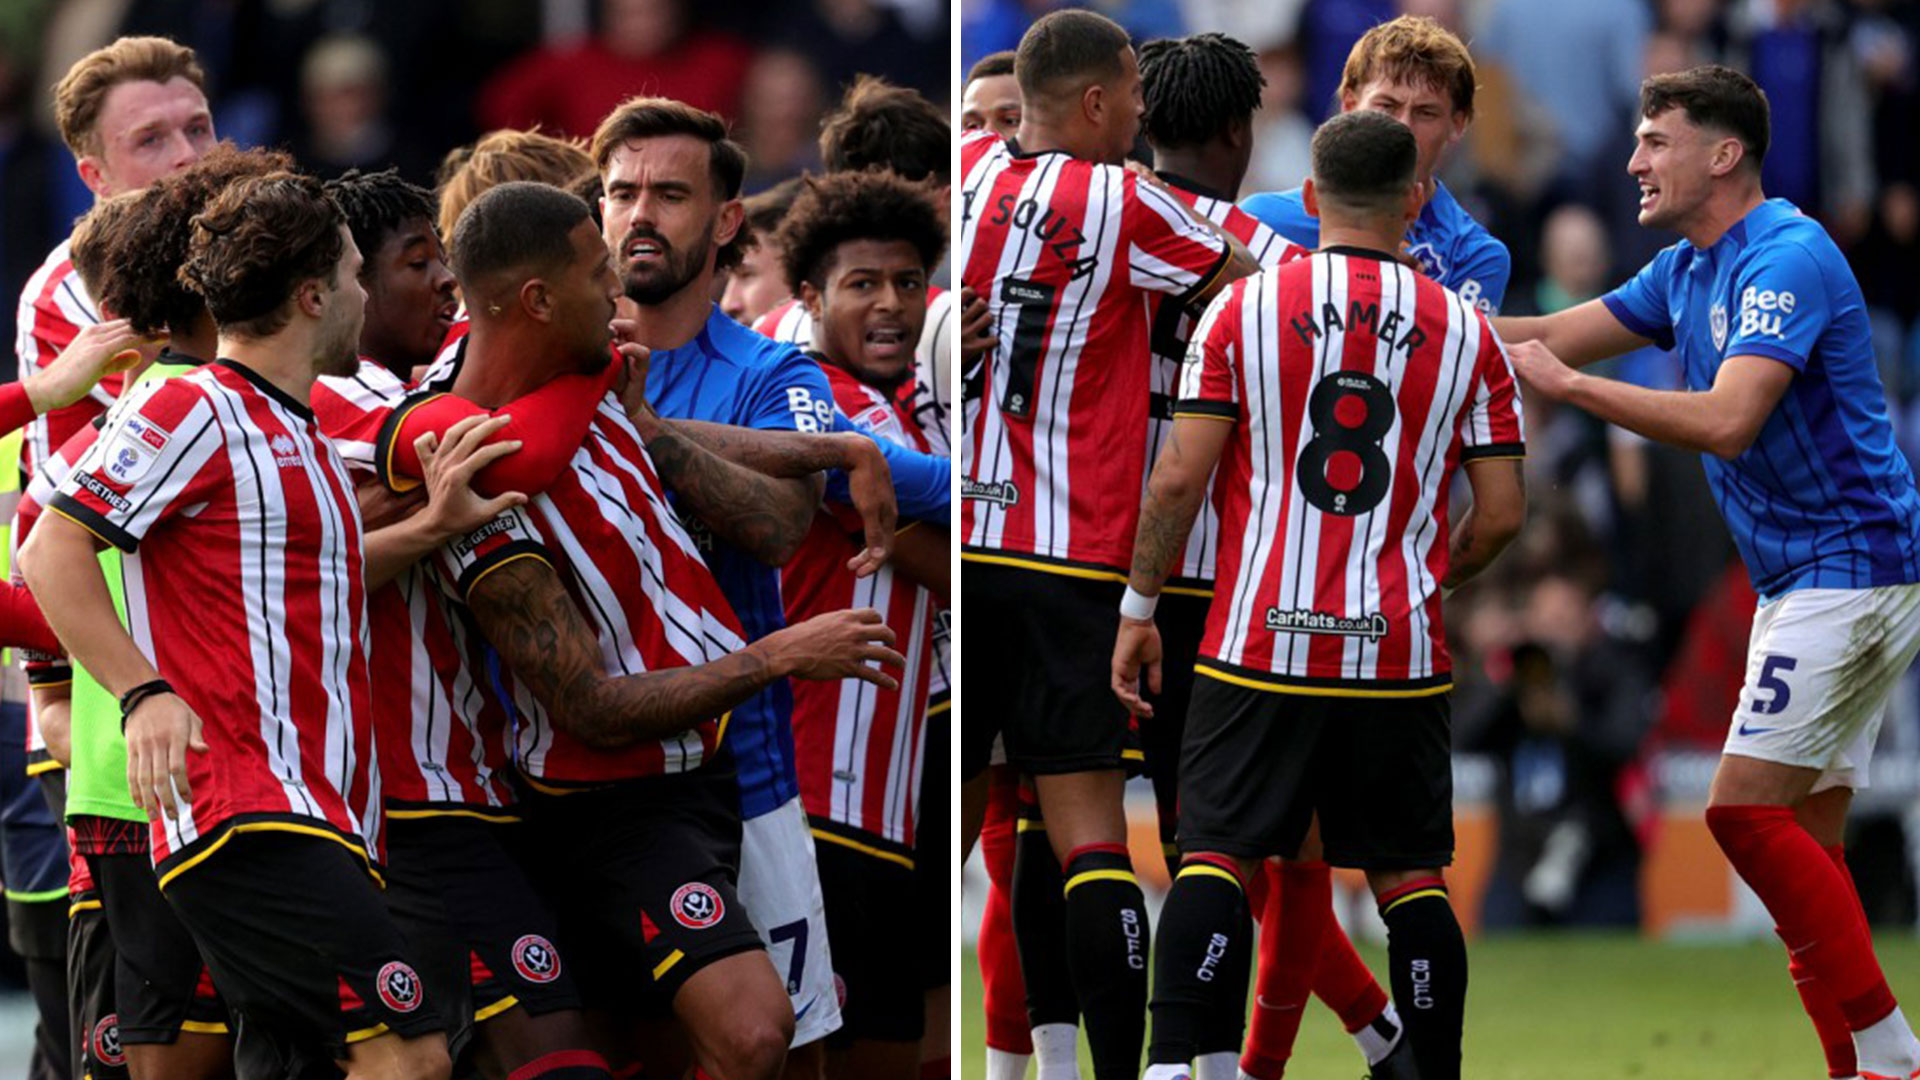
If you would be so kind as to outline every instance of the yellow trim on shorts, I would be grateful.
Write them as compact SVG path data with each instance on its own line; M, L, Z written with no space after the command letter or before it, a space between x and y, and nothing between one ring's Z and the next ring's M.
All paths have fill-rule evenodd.
M1396 899L1380 911L1383 916L1403 904L1412 900L1428 897L1438 897L1445 898L1449 895L1447 889L1435 887L1416 891Z
M937 704L929 708L926 715L931 716L942 714L950 711L952 702L948 699Z
M481 1023L510 1009L520 1004L516 996L509 995L484 1008L474 1011L473 1023Z
M728 710L722 714L717 724L714 747L716 753L723 744L726 732L730 723L732 711Z
M103 905L101 900L82 900L71 904L68 910L69 919L81 912L91 910L101 910Z
M318 837L338 843L358 857L377 885L384 889L384 878L367 863L366 853L336 833L317 827L277 821L256 821L235 825L229 828L204 850L178 864L158 879L158 887L163 889L173 880L189 869L193 868L222 848L234 837L243 833L279 831Z
M1068 894L1078 885L1091 881L1110 880L1121 881L1138 885L1138 879L1132 871L1110 869L1102 870L1084 871L1068 879L1063 890L1063 895Z
M1016 821L1016 831L1022 833L1033 831L1045 832L1047 827L1044 820L1037 820L1021 818Z
M64 765L57 760L50 759L27 765L25 771L26 776L33 777L64 769Z
M1213 589L1208 588L1172 586L1162 585L1161 594L1189 596L1211 599L1215 594Z
M1234 885L1236 889L1244 889L1238 877L1223 868L1206 863L1195 863L1183 864L1175 878L1192 875L1201 876L1214 876L1228 881Z
M390 1032L388 1025L383 1022L370 1027L348 1033L344 1041L349 1045L368 1040Z
M506 811L496 814L473 809L403 809L399 810L385 810L384 815L387 819L407 820L442 817L468 817L492 823L517 823L522 820L517 813Z
M657 982L663 975L685 957L682 950L676 949L659 964L652 969L652 976Z
M206 1022L190 1020L184 1020L179 1024L178 1031L184 1033L219 1035L226 1035L231 1033L229 1026L224 1022Z
M1368 689L1337 687L1312 687L1258 680L1223 672L1196 663L1194 670L1196 675L1202 675L1231 684L1258 690L1298 695L1357 698L1386 698L1399 699L1432 696L1452 691L1453 685L1450 681L1437 686L1408 689Z
M1128 582L1128 575L1118 571L1076 567L1032 561L1014 557L963 552L961 556L963 562L975 562L993 565L1000 565L1058 575L1095 580Z
M914 862L911 857L881 849L844 836L814 828L809 830L815 838L855 850L870 856L898 864L910 870L914 869Z
M1233 416L1227 416L1209 412L1176 410L1172 414L1173 419L1204 419L1230 423L1238 423L1240 418L1237 414Z

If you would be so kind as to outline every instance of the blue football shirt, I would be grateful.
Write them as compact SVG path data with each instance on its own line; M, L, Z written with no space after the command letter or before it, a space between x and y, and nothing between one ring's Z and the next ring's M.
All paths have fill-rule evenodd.
M1511 259L1506 246L1469 215L1437 179L1435 192L1407 233L1407 248L1422 272L1490 315L1498 314L1511 273ZM1242 201L1241 208L1288 240L1307 248L1319 248L1319 219L1306 211L1300 187L1286 191L1255 194Z
M716 422L759 429L800 431L859 430L834 408L831 390L821 369L790 344L776 342L737 323L715 307L696 338L677 348L651 350L647 382L647 398L662 417ZM752 818L770 812L798 795L791 724L792 698L789 684L782 679L733 711L727 734L741 786L743 818ZM786 626L778 571L713 536L694 516L680 515L751 641ZM901 514L944 523L949 512L950 470L946 459L898 447L902 454L889 454ZM829 492L846 490L844 477L829 477ZM889 440L878 440L884 451Z
M1862 588L1920 581L1920 500L1911 471L1896 445L1873 353L1864 299L1847 263L1824 229L1783 198L1763 202L1705 250L1683 241L1667 248L1628 282L1602 299L1625 328L1676 352L1688 390L1708 390L1726 356L1762 356L1790 366L1797 375L1750 447L1731 462L1703 454L1706 477L1758 591L1765 598L1799 588Z

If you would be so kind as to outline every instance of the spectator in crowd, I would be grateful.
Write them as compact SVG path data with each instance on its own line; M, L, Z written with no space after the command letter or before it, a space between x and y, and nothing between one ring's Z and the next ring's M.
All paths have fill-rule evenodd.
M1287 190L1299 186L1308 173L1310 143L1314 128L1301 108L1305 74L1298 49L1288 45L1263 51L1259 56L1259 69L1265 81L1260 106L1254 115L1255 132L1245 191Z
M477 105L480 119L487 128L527 128L538 124L559 135L586 138L616 105L635 94L666 96L733 118L738 115L752 53L744 41L698 27L685 0L605 0L596 34L586 41L538 49L509 64L484 86Z
M874 0L790 0L782 6L771 37L814 61L830 91L838 93L862 74L874 75L945 99L950 93L948 36L922 37L910 32L895 10Z
M302 65L301 104L308 124L305 136L294 145L297 159L316 175L333 176L350 169L368 167L391 161L397 149L393 130L387 119L388 77L386 58L370 40L356 35L341 35L322 40L307 55Z
M743 91L737 139L748 149L749 169L743 189L754 193L802 172L819 170L816 142L826 102L819 76L807 55L793 49L781 48L763 52L755 59Z

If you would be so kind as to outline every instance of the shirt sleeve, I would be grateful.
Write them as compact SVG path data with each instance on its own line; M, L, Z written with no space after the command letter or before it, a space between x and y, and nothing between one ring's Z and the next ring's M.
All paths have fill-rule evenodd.
M899 516L948 527L951 515L952 467L951 457L917 451L882 438L874 438L891 471ZM851 502L847 480L844 471L834 470L828 474L825 496L830 501ZM857 432L873 439L874 437L836 408L831 416L832 430L838 432Z
M1758 355L1781 361L1797 372L1803 372L1820 339L1832 321L1831 305L1820 265L1813 254L1797 243L1770 245L1754 253L1733 276L1733 291L1729 308L1727 344L1721 356Z
M778 361L764 370L744 404L738 425L757 429L814 433L832 430L834 409L832 391L823 372L798 350L790 347L781 347Z
M521 448L486 465L473 478L472 487L488 498L511 491L535 494L547 491L579 450L594 416L611 387L611 367L608 374L565 374L492 411L450 393L418 392L393 406L375 438L375 468L382 481L395 492L417 487L425 475L414 442L426 433L441 436L458 421L477 415L509 416L509 422L487 441L520 440Z
M1631 279L1602 298L1605 306L1626 329L1635 334L1653 341L1666 350L1674 347L1673 329L1668 304L1667 291L1675 249L1669 248L1663 250Z
M1125 240L1131 282L1137 288L1185 297L1202 291L1222 269L1231 253L1226 241L1208 226L1198 221L1184 205L1160 188L1129 172L1124 178Z
M452 598L463 603L486 575L509 562L524 558L536 558L551 565L552 561L542 538L523 509L514 507L466 535L453 539L437 550L432 557L435 578Z
M1307 213L1300 192L1296 191L1259 193L1248 197L1240 205L1242 209L1288 241L1310 250L1318 247L1319 220Z
M1523 409L1514 374L1504 346L1484 315L1478 315L1481 341L1472 397L1462 427L1462 462L1500 458L1516 458L1525 456Z
M1489 235L1468 260L1464 260L1449 287L1483 313L1490 316L1499 314L1511 274L1511 257L1505 244Z
M1238 338L1238 327L1248 279L1237 281L1215 298L1205 311L1191 338L1181 372L1178 399L1174 409L1174 417L1193 416L1238 421L1242 414L1239 371L1241 343Z
M126 551L133 551L156 523L201 502L230 477L223 452L225 437L209 402L198 388L183 380L171 379L144 384L153 388L128 400L110 415L96 443L81 457L53 495L49 508L78 522L103 540Z

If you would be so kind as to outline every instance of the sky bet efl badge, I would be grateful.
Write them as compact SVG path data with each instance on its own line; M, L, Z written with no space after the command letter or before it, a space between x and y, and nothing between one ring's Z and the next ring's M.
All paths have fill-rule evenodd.
M106 451L104 471L114 483L125 486L135 483L147 473L169 440L170 435L136 414L126 419L115 433Z

